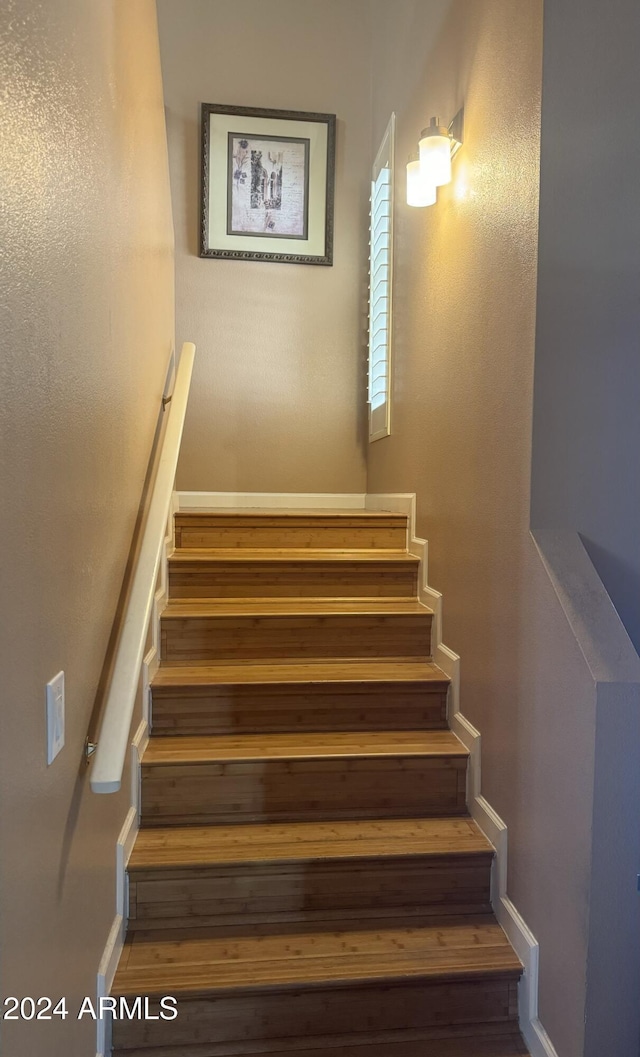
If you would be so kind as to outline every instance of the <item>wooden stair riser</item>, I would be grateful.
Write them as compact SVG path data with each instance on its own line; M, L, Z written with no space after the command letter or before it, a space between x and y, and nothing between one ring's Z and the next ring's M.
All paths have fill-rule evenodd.
M467 757L386 756L382 757L358 757L287 759L205 763L142 764L142 818L142 825L199 824L259 821L408 817L423 815L449 815L462 813L465 805Z
M403 1029L410 1025L416 1029L450 1025L506 1024L515 1029L517 1014L517 982L512 976L435 982L427 978L392 984L384 981L341 987L284 988L222 994L217 997L177 996L179 1014L173 1021L113 1021L114 1051L183 1045L185 1057L189 1057L191 1045L195 1057L198 1045L228 1042L245 1043L250 1054L250 1041L315 1036L319 1041L328 1034L348 1033L355 1043L358 1035ZM159 1006L152 1001L150 1010L157 1014ZM243 1053L241 1046L229 1052Z
M154 735L183 735L301 731L329 731L446 729L447 723L447 684L415 683L346 683L333 684L246 684L152 688L152 727Z
M163 1047L152 1051L154 1057L262 1057L266 1054L270 1057L527 1057L527 1051L519 1034L515 1034L513 1024L508 1022L457 1027L424 1029L417 1031L377 1032L373 1035L360 1035L355 1043L352 1034L327 1038L326 1044L318 1046L303 1039L286 1039L240 1043L198 1043L193 1046ZM112 1057L149 1057L150 1050L137 1048L115 1051Z
M270 516L210 514L177 514L175 518L175 546L180 549L237 548L251 548L296 549L300 548L358 550L376 549L404 550L407 542L407 517L403 515L366 516L346 515L337 518L333 515L282 515L275 511Z
M403 561L325 561L249 562L213 560L188 563L183 560L171 559L169 563L169 596L173 598L240 598L321 597L339 598L376 597L411 598L417 594L417 562Z
M359 913L395 910L407 913L413 908L423 913L482 913L490 910L491 854L457 855L347 859L342 861L309 861L274 863L235 864L223 867L193 867L189 869L129 870L129 928L155 929L281 920L311 920L328 912L350 911Z
M431 637L432 615L426 610L422 613L290 615L268 614L257 616L251 614L190 616L164 615L161 622L161 650L163 663L172 665L205 663L209 661L238 660L268 660L283 658L314 657L428 658L431 654Z

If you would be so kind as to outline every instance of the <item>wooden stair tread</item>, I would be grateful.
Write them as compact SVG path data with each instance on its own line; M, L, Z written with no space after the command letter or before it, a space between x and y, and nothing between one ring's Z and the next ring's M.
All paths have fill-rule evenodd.
M433 616L432 611L415 599L379 598L334 599L318 598L287 598L270 599L256 598L243 599L227 598L210 600L178 599L169 600L162 614L163 619L194 617L278 616L313 617L327 615L412 615Z
M206 763L223 760L255 760L264 761L312 758L403 756L430 757L465 757L469 755L468 750L450 730L428 731L314 732L232 735L173 736L151 739L143 757L143 765L156 764Z
M474 1025L465 1025L462 1029L450 1027L430 1032L428 1038L400 1041L392 1037L381 1043L378 1036L375 1040L364 1039L358 1043L342 1042L324 1045L312 1044L308 1047L300 1040L274 1040L255 1049L250 1043L244 1043L241 1050L233 1051L243 1057L530 1057L521 1036L510 1031L506 1034L502 1025L498 1025L499 1033L495 1031L496 1026L482 1024L475 1029L483 1034L473 1034ZM214 1045L193 1051L194 1057L227 1057L231 1051L225 1046L219 1048ZM162 1049L158 1057L188 1057L184 1049ZM149 1057L141 1051L135 1051L131 1057Z
M112 988L113 995L151 994L198 994L225 993L231 990L260 991L295 986L298 990L321 985L335 987L376 980L402 982L413 978L451 980L497 977L520 977L523 968L495 918L490 914L414 922L409 926L397 919L362 922L360 929L353 921L347 929L336 929L333 921L325 931L316 925L311 932L298 926L284 927L251 926L244 929L200 930L196 938L188 932L138 932L127 939Z
M269 663L248 661L240 664L222 662L203 665L159 667L151 683L153 691L165 688L235 684L288 684L331 683L422 682L445 687L449 685L449 677L432 662L411 660L352 660L312 659L303 662L296 660L286 660Z
M389 1041L379 1045L371 1044L348 1046L341 1046L337 1049L315 1049L307 1051L265 1051L272 1057L296 1057L303 1052L308 1057L530 1057L519 1034L474 1036L405 1042L396 1043ZM246 1057L254 1057L248 1053Z
M190 548L176 549L170 556L169 561L175 564L196 565L200 563L247 562L267 562L274 563L303 562L307 563L320 562L344 563L353 562L366 562L418 565L419 559L405 550L353 549L279 548L235 548Z
M169 827L139 831L129 862L129 870L146 870L250 863L311 861L333 859L339 860L368 857L437 856L447 855L466 856L493 854L494 849L471 818L467 817L394 819L299 823L255 824L224 826Z

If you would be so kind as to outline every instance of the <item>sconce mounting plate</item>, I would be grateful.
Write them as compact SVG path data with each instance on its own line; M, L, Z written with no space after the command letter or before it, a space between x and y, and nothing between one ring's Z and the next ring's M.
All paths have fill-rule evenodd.
M462 146L464 139L464 106L457 113L449 125L448 130L452 140L451 151L452 158L454 158Z

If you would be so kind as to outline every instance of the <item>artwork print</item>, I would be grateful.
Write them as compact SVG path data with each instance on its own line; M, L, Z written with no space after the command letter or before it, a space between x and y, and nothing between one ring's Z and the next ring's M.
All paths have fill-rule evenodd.
M336 114L260 108L212 103L201 103L201 147L199 251L201 257L229 261L253 261L332 266L333 258Z
M229 132L228 140L227 234L306 240L308 236L309 196L309 168L310 140L303 138L266 136Z

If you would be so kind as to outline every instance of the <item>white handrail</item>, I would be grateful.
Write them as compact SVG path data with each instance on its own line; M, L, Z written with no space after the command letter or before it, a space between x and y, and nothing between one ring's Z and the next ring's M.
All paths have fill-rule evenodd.
M103 794L117 792L120 787L125 758L130 738L130 729L138 684L171 501L195 354L195 344L187 342L182 348L153 491L115 657L112 676L105 699L103 716L93 760L90 783L93 792Z

